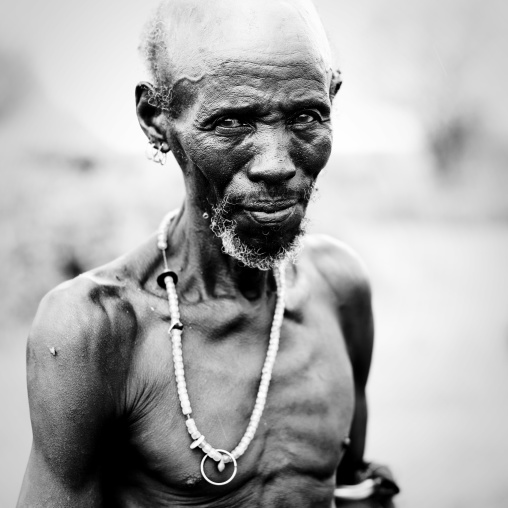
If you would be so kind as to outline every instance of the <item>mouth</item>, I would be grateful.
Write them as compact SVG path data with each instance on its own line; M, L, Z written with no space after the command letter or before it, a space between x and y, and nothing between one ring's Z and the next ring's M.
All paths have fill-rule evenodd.
M296 212L297 202L293 201L267 201L253 204L249 204L249 206L244 208L248 215L255 221L264 225L279 224L287 220Z

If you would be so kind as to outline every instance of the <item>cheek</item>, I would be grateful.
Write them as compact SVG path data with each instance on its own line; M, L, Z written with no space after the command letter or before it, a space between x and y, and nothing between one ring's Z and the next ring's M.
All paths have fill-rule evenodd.
M308 176L317 176L327 163L331 153L333 136L330 128L326 127L322 127L314 131L298 133L293 139L291 144L290 153L291 157L294 162L296 167L301 168Z
M183 148L190 159L193 165L213 187L223 188L227 186L238 172L247 164L254 154L252 146L244 140L236 142L229 138L224 138L212 136L208 133L198 132L183 137Z
M233 138L218 137L202 131L190 131L180 136L182 148L188 161L186 173L191 176L190 172L199 172L193 176L195 181L201 181L201 187L206 186L205 193L213 188L215 194L220 195L230 184L239 185L238 176L242 180L242 170L247 167L260 151L260 147L256 145L256 138L234 140ZM332 132L328 126L324 125L318 128L291 134L287 147L289 155L296 167L312 178L316 178L319 173L325 166L330 156L332 144Z

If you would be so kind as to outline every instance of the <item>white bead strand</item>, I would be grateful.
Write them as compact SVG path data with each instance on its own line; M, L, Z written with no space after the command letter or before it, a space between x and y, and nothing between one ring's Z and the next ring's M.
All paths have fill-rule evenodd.
M199 431L194 420L191 416L192 410L186 386L182 347L182 332L183 326L180 321L180 316L175 281L169 273L166 252L169 225L178 212L178 210L168 214L162 222L159 231L157 245L162 253L166 272L163 278L167 293L171 322L168 332L171 338L174 368L178 394L182 412L187 417L186 424L187 430L192 440L191 449L199 448L208 456L218 463L218 470L222 472L227 462L235 462L235 475L236 473L236 464L235 460L242 456L246 451L252 440L258 427L265 405L272 373L279 345L280 332L283 320L285 300L285 280L284 265L278 266L273 270L277 288L276 304L270 334L269 343L265 360L262 370L260 382L252 414L245 432L239 443L232 452L221 453L210 445ZM231 477L228 481L218 485L228 483L234 477ZM204 476L206 480L213 484L208 478Z

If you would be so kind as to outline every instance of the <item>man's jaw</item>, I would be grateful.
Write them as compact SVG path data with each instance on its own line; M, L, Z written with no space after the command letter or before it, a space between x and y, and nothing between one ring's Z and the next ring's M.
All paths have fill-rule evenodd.
M304 235L304 221L298 234L287 245L280 245L278 249L269 253L265 252L260 248L253 247L242 240L236 233L234 224L223 228L217 228L217 222L213 222L212 231L221 239L223 252L237 260L249 268L255 268L264 271L269 270L287 260L296 262L298 255L302 248L302 239Z
M231 256L248 267L266 271L287 260L296 262L297 257L302 248L302 240L308 220L304 218L305 209L312 193L312 189L305 191L300 199L293 197L265 199L234 200L228 195L214 207L211 222L211 229L215 235L221 239L223 252ZM240 203L243 214L248 216L255 225L255 233L245 234L234 216L233 210L239 206L235 203Z

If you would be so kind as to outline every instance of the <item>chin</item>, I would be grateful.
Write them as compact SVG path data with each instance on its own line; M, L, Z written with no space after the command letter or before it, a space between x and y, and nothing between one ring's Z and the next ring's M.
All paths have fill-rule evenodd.
M247 267L262 270L269 270L286 261L296 262L299 253L302 247L302 239L304 232L305 221L295 220L289 225L275 227L266 225L248 228L244 231L236 222L230 222L227 227L221 229L217 228L213 232L222 240L223 252L232 257Z
M211 228L215 235L221 239L224 253L233 257L248 267L268 270L288 259L295 261L302 244L301 239L304 233L306 222L305 216L306 206L302 202L285 203L275 206L271 203L250 203L246 206L224 206L215 208L211 223Z
M296 239L302 236L303 232L303 220L298 220L288 224L275 226L259 225L256 227L242 228L239 223L235 229L236 235L242 243L246 245L251 249L256 250L263 254L274 255L282 250L287 249L293 244Z
M234 231L241 241L253 249L257 249L268 254L274 253L291 245L297 237L301 236L304 228L305 220L305 208L298 204L287 209L271 213L254 210L241 210L232 217Z

